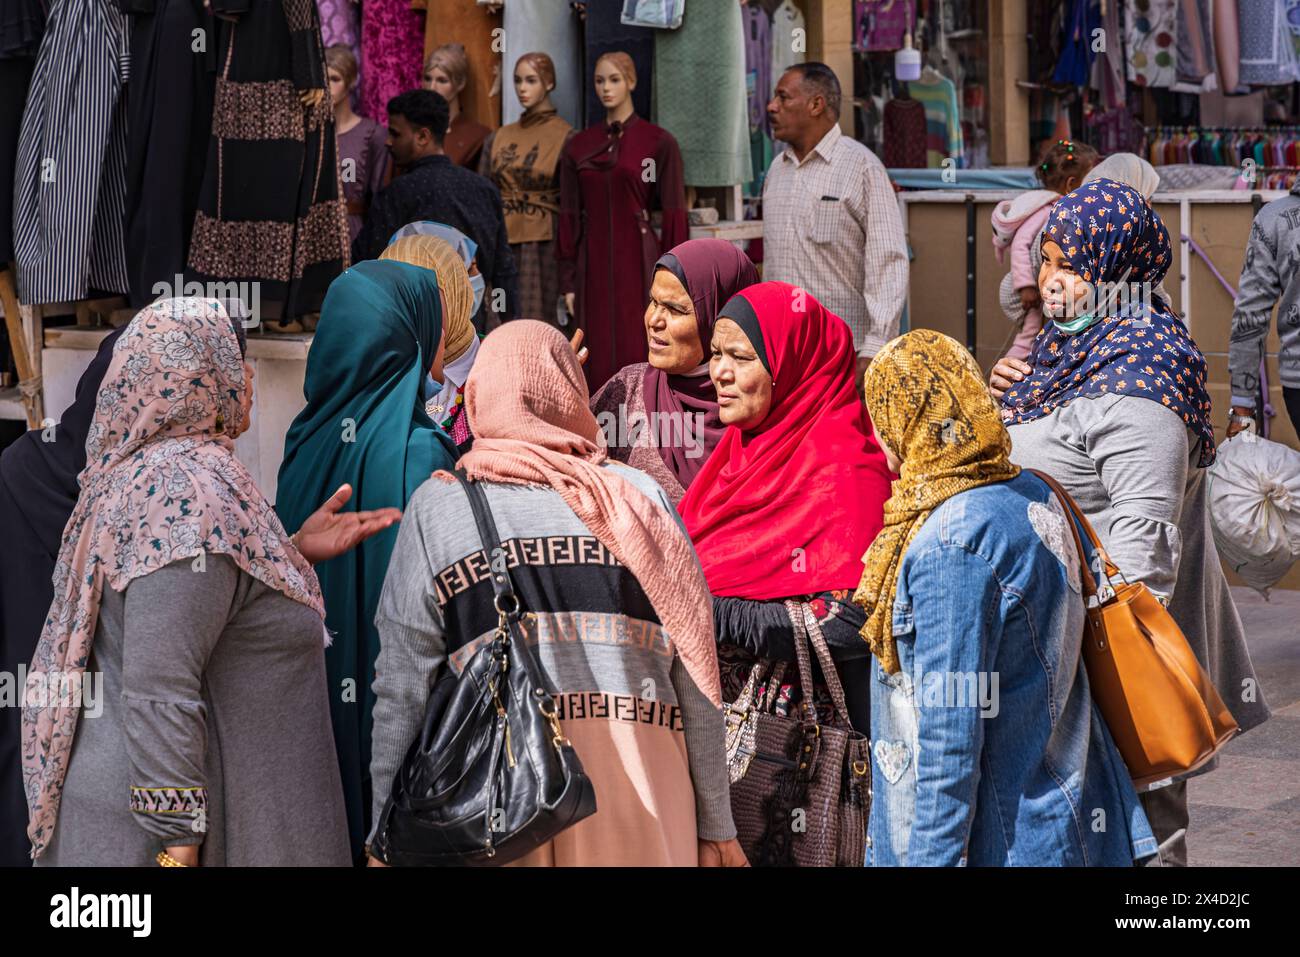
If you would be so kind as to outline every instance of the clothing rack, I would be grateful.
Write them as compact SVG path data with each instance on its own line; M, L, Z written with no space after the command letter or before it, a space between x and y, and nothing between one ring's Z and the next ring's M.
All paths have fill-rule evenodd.
M1257 126L1201 126L1159 125L1145 127L1147 157L1153 165L1188 164L1219 166L1242 166L1249 161L1253 163L1257 171L1267 170L1280 175L1300 170L1300 125Z

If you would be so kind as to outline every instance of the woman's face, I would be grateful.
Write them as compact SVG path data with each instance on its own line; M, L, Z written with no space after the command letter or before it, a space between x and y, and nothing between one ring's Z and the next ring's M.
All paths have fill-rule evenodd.
M748 430L756 428L764 421L771 407L773 382L750 341L739 325L727 318L721 318L715 325L711 343L709 374L718 396L720 420L725 424Z
M516 70L514 76L514 83L517 97L522 107L526 110L530 109L542 101L549 92L537 71L530 63L520 63Z
M423 89L435 91L450 103L455 99L459 91L455 88L449 75L440 68L434 67L425 71L422 80Z
M337 108L349 94L349 90L342 73L338 70L331 67L327 71L332 107Z
M240 403L242 411L241 422L238 426L231 425L227 427L226 432L232 440L247 431L251 423L251 413L254 397L254 385L255 369L246 359L243 363L244 379L244 389L240 396Z
M631 90L627 80L614 64L607 60L598 63L594 75L595 89L603 107L608 111L619 107L626 101L630 94Z
M1056 242L1047 239L1042 246L1043 259L1038 278L1043 314L1049 318L1061 320L1071 319L1086 313L1093 295L1093 286L1077 274L1065 256L1064 252Z
M436 349L433 361L429 370L430 374L435 381L440 383L444 381L445 332L445 327L441 330L439 340Z
M648 360L651 365L669 374L684 374L699 366L704 360L704 353L691 297L679 279L667 269L658 269L655 273L644 318L648 345Z

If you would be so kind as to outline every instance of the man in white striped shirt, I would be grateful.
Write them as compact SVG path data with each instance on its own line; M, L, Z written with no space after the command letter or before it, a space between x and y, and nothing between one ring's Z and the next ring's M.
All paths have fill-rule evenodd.
M773 161L765 181L763 195L764 279L790 282L805 289L850 325L858 353L859 376L878 349L898 334L900 317L906 299L909 269L906 242L897 201L884 166L867 147L840 132L838 122L841 100L840 83L825 64L811 62L795 65L783 74L767 107L774 137L788 145Z

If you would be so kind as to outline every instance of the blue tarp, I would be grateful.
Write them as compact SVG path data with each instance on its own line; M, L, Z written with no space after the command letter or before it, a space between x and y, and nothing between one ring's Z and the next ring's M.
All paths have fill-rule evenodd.
M908 168L891 168L887 170L891 179L905 189L981 190L987 189L1008 190L1036 189L1041 187L1031 167L1001 167L984 169L955 169L948 175L955 182L945 182L943 178L946 170L935 168L912 169Z

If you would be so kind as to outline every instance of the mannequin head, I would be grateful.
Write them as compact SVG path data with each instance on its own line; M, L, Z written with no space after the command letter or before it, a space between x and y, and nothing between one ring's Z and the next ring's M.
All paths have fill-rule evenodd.
M449 121L448 105L444 99L436 93L424 90L409 90L389 100L388 107L388 129L387 146L394 162L400 166L406 166L417 159L440 154Z
M337 110L342 103L348 100L357 82L358 69L355 57L347 46L342 44L329 46L325 51L325 57L332 107Z
M833 71L823 63L809 62L790 67L780 78L767 108L772 127L773 137L790 144L800 157L813 148L838 121L841 101L840 85Z
M465 49L460 43L449 43L441 46L432 51L426 61L422 79L422 88L436 92L446 100L451 110L451 115L454 119L460 108L459 96L466 86L468 78L468 61Z
M594 81L596 93L605 109L608 118L624 118L632 112L631 95L637 84L635 65L629 55L620 51L604 53L597 61L594 73Z
M556 85L554 65L550 57L544 52L532 52L523 54L518 60L514 69L514 86L518 100L525 111L530 111L546 102Z

